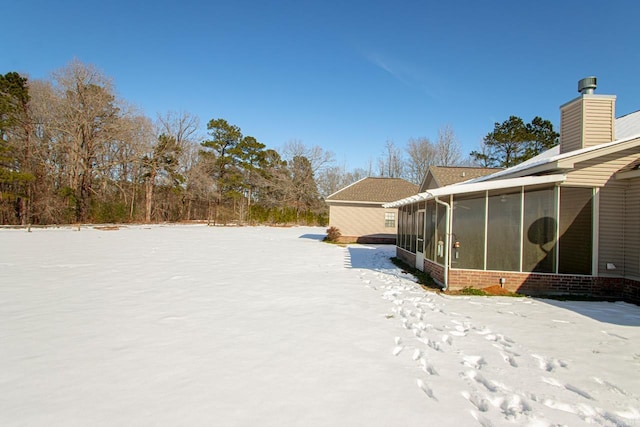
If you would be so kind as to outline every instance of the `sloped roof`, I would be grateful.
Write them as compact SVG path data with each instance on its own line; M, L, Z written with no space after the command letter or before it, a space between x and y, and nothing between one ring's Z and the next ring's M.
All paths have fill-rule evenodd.
M630 137L637 136L640 132L640 110L632 113L620 117L615 120L615 132L616 140L626 139Z
M502 169L500 168L463 167L453 166L431 166L429 170L439 187L445 186L456 183L473 179L493 173Z
M338 191L327 197L326 202L333 202L337 201L342 202L367 202L382 203L389 202L407 197L416 194L418 190L418 186L403 179L396 178L366 177Z
M570 162L600 156L604 152L616 151L640 146L640 111L615 119L616 140L560 154L559 146L554 147L520 164L484 176L421 193L407 198L388 203L383 207L396 207L446 194L458 194L467 192L510 187L515 186L554 182L562 182L567 175L561 174L536 176L527 174L534 172L544 172L548 173L556 169L573 167ZM634 168L639 163L635 162L628 167Z
M552 167L554 163L568 159L575 158L579 156L585 156L593 157L598 156L601 151L621 149L631 141L637 140L640 136L640 110L618 118L614 121L616 140L611 142L598 144L588 147L563 153L561 155L559 145L555 146L548 150L526 161L519 164L483 177L475 178L473 182L489 180L511 175L521 175L530 169L541 167Z

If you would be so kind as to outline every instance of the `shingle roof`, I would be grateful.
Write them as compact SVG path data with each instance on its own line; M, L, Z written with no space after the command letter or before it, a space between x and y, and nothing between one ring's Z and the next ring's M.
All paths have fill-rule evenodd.
M440 187L476 178L494 173L502 169L498 168L463 167L435 166L431 166L429 170L436 181L436 182Z
M400 178L391 178L367 177L356 182L346 187L327 197L327 202L336 201L373 202L380 203L389 202L407 197L418 193L418 186Z

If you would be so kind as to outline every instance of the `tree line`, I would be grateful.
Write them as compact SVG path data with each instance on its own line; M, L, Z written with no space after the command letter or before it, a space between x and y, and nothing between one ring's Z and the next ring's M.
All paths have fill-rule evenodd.
M211 119L206 125L206 136L201 136L199 118L187 112L168 112L151 119L117 96L111 80L92 66L75 60L52 74L51 80L30 80L16 72L0 74L0 224L34 224L147 222L205 220L211 223L296 223L324 225L327 221L327 209L323 199L341 188L367 176L400 177L419 184L430 165L457 165L497 161L497 145L486 137L485 152L465 159L453 129L449 125L441 128L434 143L428 138L411 139L403 149L388 141L377 161L369 160L369 167L351 170L335 165L335 155L317 146L309 147L298 141L288 141L279 151L268 148L253 136L244 135L239 127L221 118ZM530 130L552 139L546 122ZM510 156L521 160L535 152L534 147Z
M254 137L243 135L240 128L222 119L211 119L207 125L207 137L200 137L198 118L186 112L170 112L151 120L117 97L111 81L94 67L73 60L69 65L54 73L51 80L30 80L13 71L0 76L0 224L38 224L205 220L215 223L242 222L258 222L322 224L326 222L326 209L318 191L314 177L322 163L322 150L295 143L287 144L287 158L274 150L268 149Z

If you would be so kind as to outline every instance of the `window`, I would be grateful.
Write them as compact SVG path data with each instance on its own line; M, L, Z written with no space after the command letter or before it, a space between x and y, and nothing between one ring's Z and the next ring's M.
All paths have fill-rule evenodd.
M395 213L393 212L385 212L385 228L390 228L395 227Z

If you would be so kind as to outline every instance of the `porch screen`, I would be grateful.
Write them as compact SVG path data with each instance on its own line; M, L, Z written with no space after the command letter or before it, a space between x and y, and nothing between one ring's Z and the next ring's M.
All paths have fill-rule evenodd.
M511 192L502 191L489 194L488 202L487 237L487 259L486 264L487 270L514 271L520 271L520 256L521 238L520 234L521 208L521 191Z
M557 226L556 209L556 187L543 189L525 190L524 199L523 249L522 268L524 272L537 272L554 273L556 264L556 230Z
M446 253L447 249L446 240L446 208L440 204L436 204L436 231L434 244L435 254L435 261L443 266L445 262Z
M435 239L436 214L436 210L435 202L429 200L426 205L425 230L425 236L424 240L425 244L425 250L424 254L425 258L434 261L435 247L434 241Z
M592 236L593 210L592 206L593 190L589 188L580 188L560 187L560 227L558 272L562 274L579 274L590 275L592 270Z
M485 193L468 196L462 196L454 197L453 210L451 266L454 268L477 269L484 269L485 214L486 208Z
M410 208L410 231L409 229L410 237L410 250L412 253L416 253L416 248L417 238L416 234L417 214L417 205L413 204Z

